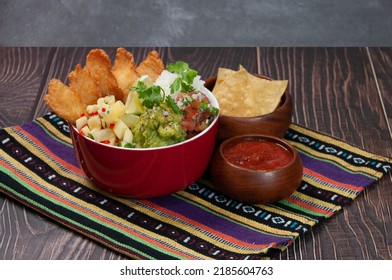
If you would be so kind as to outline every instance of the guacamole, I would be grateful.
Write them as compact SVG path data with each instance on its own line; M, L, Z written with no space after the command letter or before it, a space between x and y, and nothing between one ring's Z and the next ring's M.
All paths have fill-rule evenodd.
M133 136L133 141L136 147L139 148L158 147L171 145L185 140L187 135L181 124L182 118L182 114L176 114L171 108L164 104L160 104L142 114L138 122L132 130Z

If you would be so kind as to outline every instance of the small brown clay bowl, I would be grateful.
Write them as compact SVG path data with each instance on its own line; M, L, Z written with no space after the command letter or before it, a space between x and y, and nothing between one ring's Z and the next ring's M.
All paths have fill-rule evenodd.
M218 140L222 141L231 137L239 135L252 134L260 134L274 136L282 139L290 124L292 116L292 99L287 89L282 97L279 105L273 112L264 115L252 117L239 117L220 115L218 130ZM212 91L215 85L217 77L215 76L208 78L205 82L205 87ZM270 78L257 74L252 74L262 79L272 80Z
M209 169L214 188L220 191L226 195L242 202L251 203L268 203L277 201L290 196L297 189L301 182L303 169L302 163L299 155L295 148L285 141L279 138L265 135L244 135L230 138L221 143L215 152L210 164ZM265 154L266 159L259 162L259 169L256 170L244 165L238 165L238 161L234 161L229 152L238 147L238 144L257 142L264 142L263 146L259 146L253 149L259 151L262 155ZM237 149L236 152L242 156L248 153L247 151L252 149L250 146L242 146L242 151ZM240 161L242 163L248 159L242 157ZM270 164L273 160L277 160L274 164ZM285 162L283 164L283 158L285 158ZM275 156L278 154L282 156Z

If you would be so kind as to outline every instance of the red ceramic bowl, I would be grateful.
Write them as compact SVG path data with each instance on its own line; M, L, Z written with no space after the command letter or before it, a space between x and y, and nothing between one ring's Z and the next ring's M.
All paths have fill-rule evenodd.
M194 137L183 142L174 145L156 148L135 148L131 149L112 146L99 143L79 134L76 128L71 126L71 135L75 151L79 164L87 176L97 187L117 195L133 198L152 198L171 194L184 189L202 176L206 169L213 152L216 141L218 122L218 116L206 130ZM206 94L214 106L219 108L218 102L212 94L207 89Z

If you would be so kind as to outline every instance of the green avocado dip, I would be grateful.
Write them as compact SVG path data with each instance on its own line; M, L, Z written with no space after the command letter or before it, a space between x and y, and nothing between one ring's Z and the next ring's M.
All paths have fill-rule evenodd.
M187 135L181 124L182 119L182 115L174 112L173 109L164 104L160 104L160 106L156 106L141 115L139 121L132 130L133 136L134 134L133 140L136 148L142 148L166 146L181 142L185 140Z

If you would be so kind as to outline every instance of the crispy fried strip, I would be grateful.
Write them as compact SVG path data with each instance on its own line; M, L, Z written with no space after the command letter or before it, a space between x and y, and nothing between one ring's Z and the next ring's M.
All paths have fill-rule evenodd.
M136 70L139 76L148 75L154 82L164 69L165 67L163 62L160 58L158 53L154 50L149 53L149 54L145 60L140 63Z
M71 72L68 77L70 84L70 88L75 91L78 96L79 96L85 107L88 105L95 104L101 96L101 92L99 87L95 79L91 76L90 72L79 64L77 64L74 71Z
M133 55L129 52L123 48L118 48L117 51L114 65L112 69L112 73L113 73L117 81L119 87L123 92L124 96L123 101L125 102L127 96L129 92L129 89L139 77L136 71L137 66L136 66Z
M47 103L48 107L60 117L74 124L79 117L85 113L85 109L87 105L95 104L98 98L107 95L113 94L117 100L125 101L129 89L140 76L149 75L154 82L164 68L163 61L159 58L159 54L153 49L146 58L137 68L132 54L127 51L123 48L117 48L116 58L113 68L110 59L104 50L100 49L91 50L87 56L84 69L79 63L68 77L70 83L69 87L56 79L52 79L49 83L48 92L44 97L44 101Z
M85 112L85 107L79 96L78 96L74 90L63 84L60 80L53 79L49 82L48 93L44 96L44 100L47 104L59 117L63 118L73 124L75 124L76 120Z
M85 68L90 72L91 76L95 79L98 84L101 91L101 96L105 96L113 94L117 100L123 100L124 95L122 90L118 86L117 81L115 77L111 71L111 62L109 57L104 50L100 49L91 50L87 56Z

